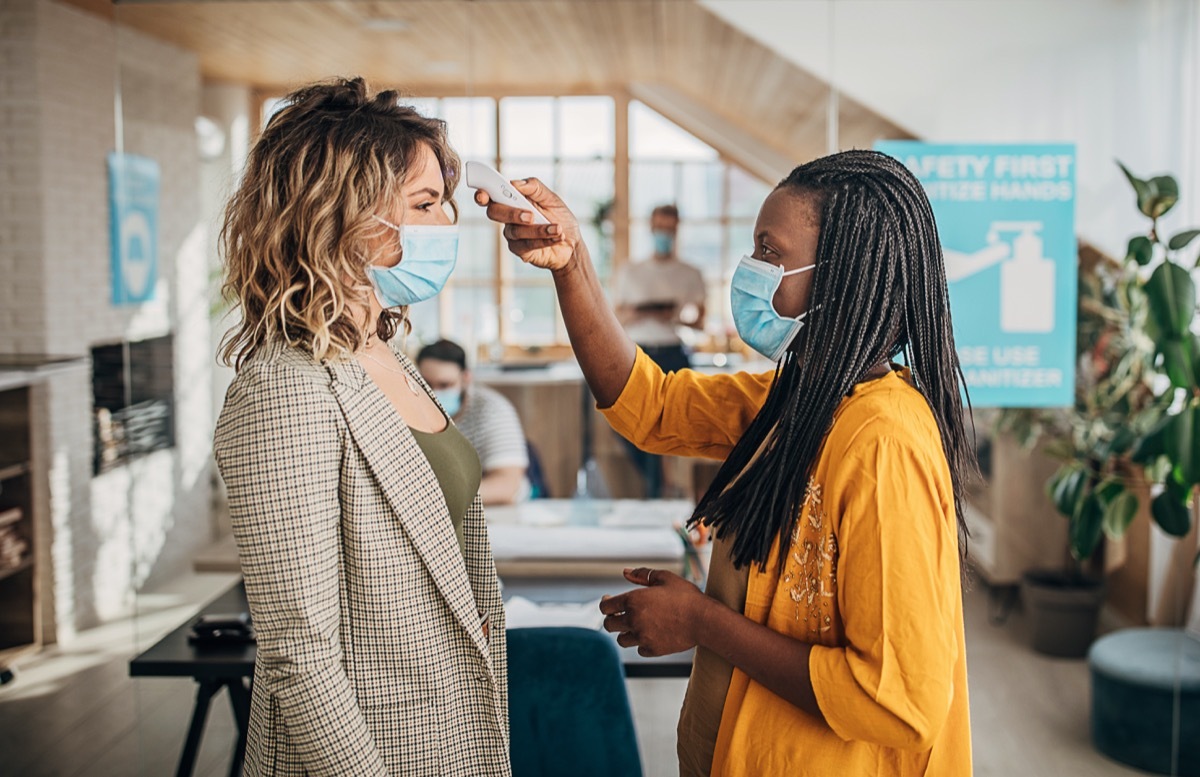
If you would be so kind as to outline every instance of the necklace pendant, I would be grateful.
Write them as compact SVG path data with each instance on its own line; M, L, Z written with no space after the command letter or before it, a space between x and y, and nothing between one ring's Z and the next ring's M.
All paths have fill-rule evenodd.
M415 395L420 395L421 391L420 385L417 383L411 375L405 373L406 382L411 392Z

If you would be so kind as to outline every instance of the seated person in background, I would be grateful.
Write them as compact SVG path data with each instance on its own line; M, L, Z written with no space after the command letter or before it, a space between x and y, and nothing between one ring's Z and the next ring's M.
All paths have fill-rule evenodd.
M690 360L679 332L680 325L703 330L706 292L703 276L697 268L679 259L675 250L679 219L678 209L673 205L660 205L652 211L650 221L655 250L650 258L626 264L616 277L611 297L618 319L631 339L666 373L689 368ZM661 497L663 488L663 471L661 458L627 443L626 448L644 483L644 497L653 499Z
M529 459L522 425L514 407L504 396L485 386L473 384L463 348L450 340L441 340L423 348L418 354L416 361L418 369L456 425L477 451L483 472L480 494L484 505L511 504L529 497L529 488L527 477Z

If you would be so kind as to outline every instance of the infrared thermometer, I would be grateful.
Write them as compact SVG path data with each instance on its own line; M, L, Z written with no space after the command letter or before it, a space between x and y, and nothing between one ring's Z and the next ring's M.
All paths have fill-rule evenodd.
M492 200L519 209L531 211L534 215L533 224L550 224L547 218L524 196L496 170L484 163L468 160L465 164L465 182L468 187L486 192Z

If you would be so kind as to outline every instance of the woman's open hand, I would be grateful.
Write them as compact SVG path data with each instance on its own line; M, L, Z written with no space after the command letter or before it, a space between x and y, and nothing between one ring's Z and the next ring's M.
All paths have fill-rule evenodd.
M650 657L682 652L695 646L697 641L696 635L705 605L713 602L694 585L676 574L660 569L639 568L623 572L627 580L643 587L615 596L602 598L599 609L607 616L603 622L606 631L618 633L618 644L624 647L637 647L640 655Z
M557 195L535 178L514 182L513 186L535 205L551 223L546 225L532 223L533 213L493 201L483 190L476 191L475 198L476 203L487 208L487 218L505 225L503 233L511 252L529 264L555 272L568 267L582 238L576 217Z

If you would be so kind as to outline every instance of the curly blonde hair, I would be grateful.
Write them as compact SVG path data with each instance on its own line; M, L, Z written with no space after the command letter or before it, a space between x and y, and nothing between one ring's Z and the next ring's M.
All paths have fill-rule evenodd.
M222 296L241 313L241 321L224 335L219 352L223 363L238 367L270 340L277 339L308 349L318 361L361 346L365 321L355 320L370 289L368 243L385 229L371 217L397 197L407 172L424 144L433 150L445 179L445 199L452 204L460 161L448 142L445 124L399 103L399 93L389 90L370 95L362 77L306 86L289 94L251 149L242 181L226 207L220 241L225 263ZM407 326L407 309L384 310L375 323L375 331L382 340L390 340L401 324Z

